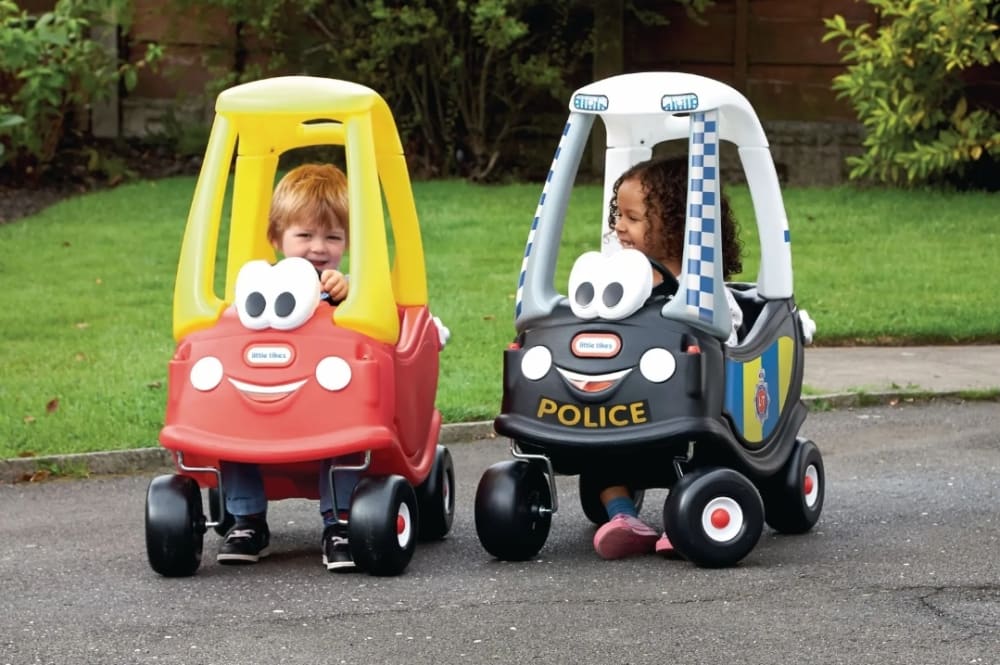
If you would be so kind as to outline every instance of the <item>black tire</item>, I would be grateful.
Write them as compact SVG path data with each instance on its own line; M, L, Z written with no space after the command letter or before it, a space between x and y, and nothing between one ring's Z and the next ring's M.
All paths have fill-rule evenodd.
M415 493L411 485L402 476L392 475L385 477L365 477L360 480L353 493L349 522L349 540L353 560L358 567L372 575L381 576L393 576L401 574L406 568L414 554L419 526L419 515Z
M586 517L594 524L600 526L608 521L607 511L600 499L600 494L606 487L606 483L600 481L595 475L588 473L581 473L579 477L579 491L581 507ZM630 489L630 494L637 511L640 511L644 500L644 490L638 490Z
M146 545L149 562L154 571L166 577L181 577L193 575L200 565L204 536L206 529L199 486L193 478L181 475L161 475L152 480L147 490L145 518Z
M540 465L523 460L509 460L494 464L485 471L478 485L475 500L475 522L477 534L484 549L500 560L519 561L530 559L538 553L546 541L551 525L552 498L548 482Z
M220 498L220 489L211 487L208 491L208 504L210 521L218 523L213 528L216 533L221 536L225 536L229 530L235 523L235 517L225 509L224 495L221 497L222 513L221 519L219 514Z
M776 531L787 534L800 534L809 531L817 522L823 507L825 491L825 473L822 458L818 448L811 440L797 438L793 452L785 466L772 478L763 483L760 488L765 507L765 521Z
M734 565L752 551L759 539L764 526L764 506L758 491L748 478L733 469L714 468L697 470L683 475L670 491L664 505L663 516L665 529L677 552L698 566L707 567L722 567Z
M437 445L434 463L429 475L416 489L416 495L419 512L419 540L440 540L447 535L453 524L455 505L455 479L453 462L449 451L444 445Z

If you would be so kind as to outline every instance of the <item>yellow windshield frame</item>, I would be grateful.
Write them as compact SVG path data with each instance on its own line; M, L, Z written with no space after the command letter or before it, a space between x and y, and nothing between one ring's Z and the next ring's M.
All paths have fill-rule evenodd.
M193 331L211 327L234 298L236 274L246 262L258 259L274 261L276 255L266 236L268 210L280 155L290 149L316 145L343 145L347 162L350 226L351 288L348 298L333 311L333 322L383 342L395 344L399 336L398 307L427 305L427 290L423 248L415 204L399 134L387 104L373 89L342 80L297 76L262 80L237 86L221 93L216 101L216 114L183 237L174 294L173 331L177 342ZM215 294L214 285L218 243L229 172L235 149L236 155L224 294ZM393 266L389 266L383 194L395 242Z

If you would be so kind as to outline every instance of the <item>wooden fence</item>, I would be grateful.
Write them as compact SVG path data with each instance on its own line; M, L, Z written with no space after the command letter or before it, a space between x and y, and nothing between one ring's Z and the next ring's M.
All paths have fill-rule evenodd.
M859 132L851 109L831 92L831 79L843 69L834 43L822 44L823 18L842 14L850 24L877 23L877 16L868 4L854 0L717 0L700 21L690 19L676 2L646 0L642 7L659 12L670 21L666 26L645 25L624 9L624 0L595 1L597 30L602 37L594 65L594 80L622 72L669 70L697 73L727 82L746 95L765 124L780 170L789 182L832 183L844 180L843 157L857 151ZM193 4L182 10L170 0L135 0L135 11L128 42L119 45L125 57L135 58L150 41L166 46L166 59L158 72L143 71L136 89L99 110L93 121L94 132L105 135L143 136L170 115L187 122L210 122L211 100L204 95L206 84L245 63L268 56L260 46L239 49L234 28L222 13ZM21 5L36 11L52 8L54 0L24 0Z
M763 120L834 121L855 119L849 108L836 99L831 90L831 79L843 70L835 44L820 41L824 32L823 19L840 13L850 24L877 23L877 17L869 5L853 0L719 0L706 12L703 24L688 19L681 8L669 2L663 12L671 23L663 27L646 26L632 19L623 22L624 44L623 71L682 70L725 81L745 94Z
M658 70L683 71L707 76L730 84L748 98L764 124L782 181L793 184L836 184L846 180L846 157L860 151L861 132L851 108L837 97L831 87L833 77L843 71L835 43L822 43L823 19L840 13L851 26L866 22L877 26L877 16L868 4L851 0L718 0L699 21L690 19L676 3L662 3L661 13L670 21L666 26L645 25L623 9L620 2L598 3L597 25L601 33L621 35L621 39L602 42L594 67L595 79L623 72ZM723 148L723 167L735 172L735 157Z

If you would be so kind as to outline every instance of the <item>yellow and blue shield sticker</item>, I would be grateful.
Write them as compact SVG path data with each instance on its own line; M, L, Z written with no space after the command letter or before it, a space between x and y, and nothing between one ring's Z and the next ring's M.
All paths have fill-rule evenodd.
M791 381L794 359L794 340L788 336L781 336L758 357L744 361L726 358L726 386L725 407L732 419L736 431L749 443L760 443L767 439L778 423L783 410Z

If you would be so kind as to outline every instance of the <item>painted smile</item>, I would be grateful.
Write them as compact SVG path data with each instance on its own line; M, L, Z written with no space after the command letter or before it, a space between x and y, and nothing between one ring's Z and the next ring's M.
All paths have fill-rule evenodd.
M611 388L631 372L633 368L628 368L614 372L598 375L587 375L574 372L556 366L556 369L564 379L572 386L581 391L589 393L598 393Z
M227 377L230 383L243 395L252 401L264 403L271 403L279 401L291 395L306 383L306 379L284 384L268 386L248 383Z

